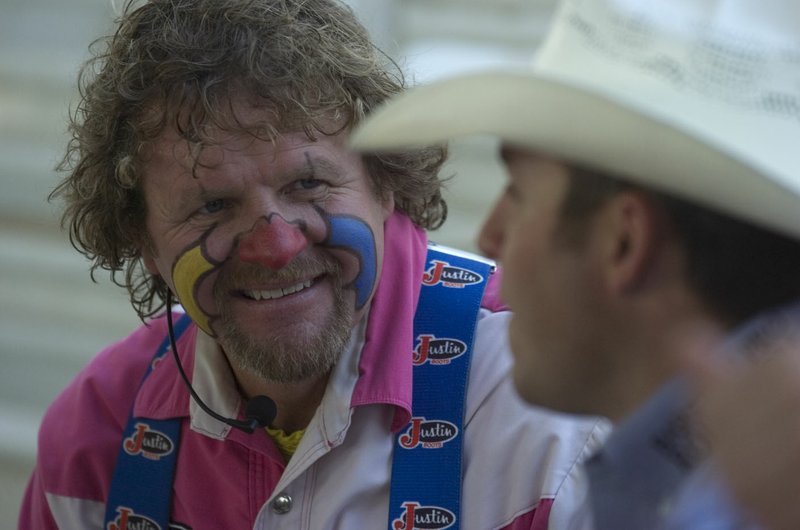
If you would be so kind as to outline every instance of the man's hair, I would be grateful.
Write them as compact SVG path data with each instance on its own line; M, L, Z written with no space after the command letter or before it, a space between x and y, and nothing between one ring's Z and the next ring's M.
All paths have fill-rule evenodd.
M579 243L585 234L593 213L610 198L623 191L636 190L646 194L663 208L674 227L687 255L686 279L689 286L700 298L714 315L729 326L735 326L763 311L800 300L800 242L794 239L712 210L672 195L640 187L628 181L583 167L572 166L568 190L560 209L561 235L571 244Z
M167 128L174 128L192 146L196 157L212 141L207 132L214 127L232 130L273 141L286 132L303 131L311 140L350 129L379 104L404 88L404 78L397 65L377 49L350 9L336 0L151 0L138 7L130 0L118 22L117 33L97 40L90 47L96 54L82 67L79 77L80 100L70 119L71 139L58 169L68 174L49 196L66 201L61 225L68 228L72 245L92 261L92 279L99 269L109 270L113 281L129 290L131 302L142 320L163 308L167 287L161 278L148 275L141 262L141 249L150 244L145 224L146 208L141 185L143 156L148 145ZM396 207L423 228L436 229L445 221L447 211L438 174L447 154L443 147L433 147L396 154L364 157L376 191L382 197L394 192ZM241 98L270 114L270 123L247 125L232 113L232 99Z

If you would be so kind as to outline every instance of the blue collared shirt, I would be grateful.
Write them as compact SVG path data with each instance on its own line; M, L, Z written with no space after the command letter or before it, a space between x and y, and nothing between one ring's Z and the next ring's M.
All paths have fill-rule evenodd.
M589 480L589 502L591 513L579 527L584 530L756 530L758 526L752 523L731 501L724 485L707 462L704 449L690 433L685 412L687 408L687 394L684 382L676 379L663 386L650 400L616 428L602 449L587 461L586 470Z

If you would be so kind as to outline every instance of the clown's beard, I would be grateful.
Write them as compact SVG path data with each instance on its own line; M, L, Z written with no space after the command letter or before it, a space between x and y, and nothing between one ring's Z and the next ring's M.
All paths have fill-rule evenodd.
M220 318L214 324L218 339L232 364L265 380L283 383L296 383L327 374L337 362L350 337L353 324L353 312L352 301L348 301L341 284L341 269L335 261L310 265L297 263L281 271L280 276L298 277L297 270L324 270L332 280L333 305L326 322L319 326L314 334L296 334L289 336L282 334L266 337L254 337L243 331L234 318L230 307L219 294L231 284L245 276L251 278L257 275L264 275L262 271L239 271L232 278L218 281L217 306L220 310Z

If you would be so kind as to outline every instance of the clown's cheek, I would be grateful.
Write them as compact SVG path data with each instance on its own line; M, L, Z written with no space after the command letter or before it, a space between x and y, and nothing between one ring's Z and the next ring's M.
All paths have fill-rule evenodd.
M183 254L177 261L173 269L173 280L178 298L186 311L195 323L207 333L211 334L210 317L216 313L213 294L213 285L218 273L218 269L206 260L201 251L199 245Z
M325 243L334 249L347 251L342 254L350 254L339 259L343 264L345 283L353 288L356 294L356 309L363 307L369 299L377 280L378 266L376 243L374 235L368 224L361 219L356 217L331 215L326 218L331 231ZM355 260L354 264L348 260Z

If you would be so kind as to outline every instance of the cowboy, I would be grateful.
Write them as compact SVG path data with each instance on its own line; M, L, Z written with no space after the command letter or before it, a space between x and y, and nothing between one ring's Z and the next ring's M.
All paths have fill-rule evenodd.
M740 394L727 406L718 397L760 381L762 387L781 380L772 369L737 379L682 378L685 367L731 362L793 350L796 358L800 280L800 149L800 67L800 12L796 3L705 0L690 2L620 0L564 1L532 66L466 75L411 90L371 115L353 136L353 145L364 151L394 153L409 146L429 145L468 133L498 136L509 182L485 222L478 242L486 254L504 263L503 296L515 312L510 327L516 388L527 401L562 411L606 415L616 424L612 436L584 467L591 485L585 520L577 528L620 529L697 528L745 528L759 520L783 528L797 528L798 521L783 520L762 504L751 504L742 489L728 490L720 477L741 475L730 457L716 459L715 447L738 443L719 435L734 426L729 410L746 405L772 421L762 422L755 411L739 432L765 427L739 456L773 470L782 460L797 469L796 444L774 440L797 432L797 391L781 394L797 378L798 368L771 396L796 396L779 410L795 409L781 422L767 405L781 400ZM796 491L755 472L750 489L764 488L784 515L794 510ZM693 391L711 391L718 411L693 416Z
M76 247L129 292L134 307L146 324L97 355L51 405L40 428L37 463L21 510L20 529L162 528L243 529L463 528L559 528L579 503L575 464L596 447L607 423L596 418L577 420L527 407L514 393L506 335L509 313L498 301L492 263L429 244L426 230L438 227L447 215L438 173L446 153L438 147L387 157L361 156L346 147L349 132L374 107L404 87L400 73L379 54L349 8L335 0L154 0L128 5L114 34L96 45L96 55L80 74L81 100L71 123L72 138L62 168L66 173L54 195L67 201L64 222Z

